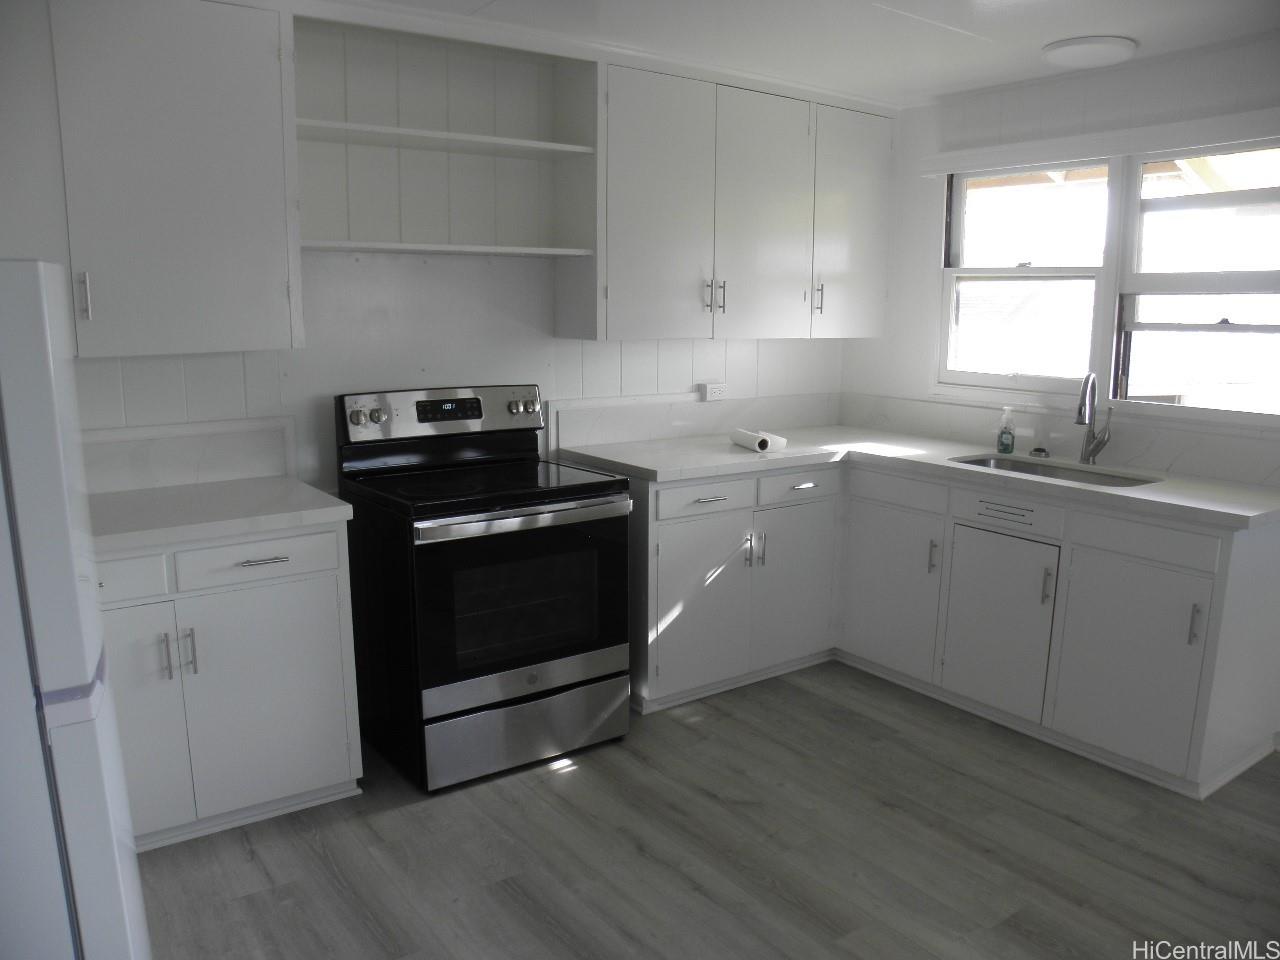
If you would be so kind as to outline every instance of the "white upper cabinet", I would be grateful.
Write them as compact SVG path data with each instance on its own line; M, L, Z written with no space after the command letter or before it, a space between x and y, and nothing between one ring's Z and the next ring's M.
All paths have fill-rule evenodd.
M811 103L798 100L723 86L717 88L715 208L715 337L720 338L805 338L810 337L813 223L814 145Z
M887 298L890 157L892 122L884 118L821 105L817 106L813 250L813 338L848 338L876 336L880 331Z
M299 345L301 324L291 309L290 282L297 277L290 241L291 128L286 136L286 117L292 117L292 88L282 73L282 49L289 48L288 25L276 12L194 0L52 0L51 7L67 195L71 262L75 287L79 354L83 356L139 355L275 349Z
M713 265L716 180L716 85L705 82L614 66L608 72L607 283L607 336L614 339L707 338L712 337L711 290Z

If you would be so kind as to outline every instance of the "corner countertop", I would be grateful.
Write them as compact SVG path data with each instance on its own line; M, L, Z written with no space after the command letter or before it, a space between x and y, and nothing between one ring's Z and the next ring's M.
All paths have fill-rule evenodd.
M1047 478L1033 477L953 462L951 458L993 452L975 444L837 425L781 430L789 445L780 452L758 453L732 445L723 434L560 448L559 455L564 460L655 482L681 481L737 475L847 461L888 470L903 470L942 482L976 482L998 489L1065 500L1081 506L1125 511L1149 517L1238 529L1250 528L1280 521L1280 489L1185 476L1174 476L1116 467L1112 472L1158 479L1149 485L1118 488Z
M237 536L349 520L353 511L348 503L292 478L279 476L179 485L93 494L88 497L95 552L100 556L118 551L194 540Z

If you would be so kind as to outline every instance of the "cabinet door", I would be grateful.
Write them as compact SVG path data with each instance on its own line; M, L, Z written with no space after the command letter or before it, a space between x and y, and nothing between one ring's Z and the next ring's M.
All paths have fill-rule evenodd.
M808 338L811 330L810 293L812 266L814 178L811 104L799 100L722 86L717 89L715 210L716 338Z
M756 557L751 586L752 610L752 669L762 669L832 648L831 620L832 586L835 561L835 502L824 500L756 512L755 517Z
M1072 554L1062 645L1051 726L1062 733L1179 776L1185 774L1200 679L1212 586L1209 578L1157 567L1137 560L1095 550L1076 548Z
M108 611L102 614L108 686L115 706L134 832L141 835L196 820L174 610L174 604L167 602Z
M708 338L712 336L711 292L713 249L716 147L715 141L716 89L714 84L615 66L609 68L607 179L607 336L611 339Z
M953 535L941 686L978 701L1035 722L1041 721L1059 555L1059 547L955 524Z
M746 673L750 668L751 603L752 511L737 511L659 527L658 534L656 635L653 641L657 671L653 679L654 697L660 697L710 684Z
M51 0L66 183L71 257L76 289L78 343L80 356L164 354L272 349L291 346L290 304L286 286L290 276L280 15L231 4L168 0Z
M330 576L177 600L177 615L184 658L184 686L196 803L199 816L205 817L350 780L340 643L337 581Z
M875 336L879 333L887 304L887 259L889 224L891 120L838 108L817 106L816 138L813 272L814 294L813 337L843 338Z
M844 647L857 656L917 679L932 681L940 590L944 520L938 516L855 499L850 505L848 532L848 578L845 587L846 632Z

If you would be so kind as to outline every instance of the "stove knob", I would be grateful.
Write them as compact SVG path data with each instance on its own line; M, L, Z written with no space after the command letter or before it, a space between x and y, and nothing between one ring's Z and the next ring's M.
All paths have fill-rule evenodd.
M369 413L369 419L376 424L380 424L388 419L388 413L381 408L373 408Z
M540 402L535 400L529 400L524 402L524 411L528 414L534 414L539 412L541 407Z
M352 425L357 426L362 426L366 424L368 417L365 411L361 409L354 409L349 415L349 420Z
M519 415L522 411L522 403L518 400L513 400L509 402L508 407L509 412L513 415Z

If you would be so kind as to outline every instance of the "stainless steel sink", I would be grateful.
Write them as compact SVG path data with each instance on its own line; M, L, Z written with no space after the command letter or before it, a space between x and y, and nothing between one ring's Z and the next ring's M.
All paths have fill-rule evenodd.
M976 455L953 458L953 462L996 470L1107 487L1131 487L1156 483L1159 479L1112 473L1084 466L1077 467L1056 463L993 455Z

